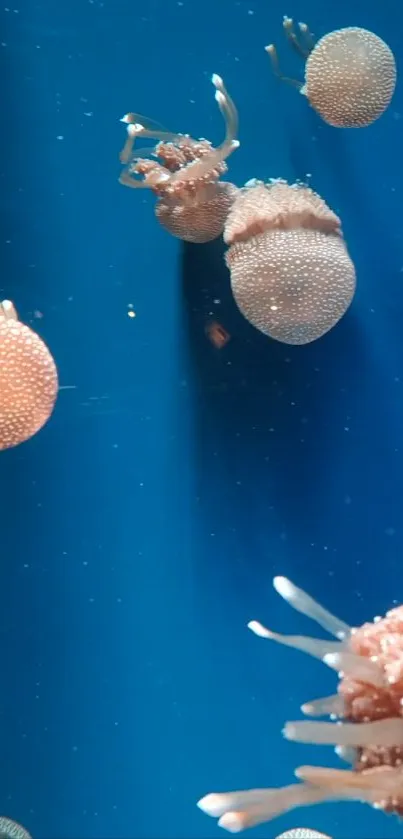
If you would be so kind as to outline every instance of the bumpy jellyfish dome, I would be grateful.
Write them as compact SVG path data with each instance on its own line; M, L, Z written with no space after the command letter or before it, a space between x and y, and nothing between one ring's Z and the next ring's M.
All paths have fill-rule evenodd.
M15 446L25 441L35 434L46 422L52 413L58 390L58 379L55 363L48 349L40 337L31 329L17 320L17 314L11 301L3 301L0 305L0 450Z
M370 31L356 27L349 27L332 32L320 39L308 57L306 64L304 91L312 106L328 124L338 127L360 127L367 126L381 116L388 106L394 93L396 81L396 65L392 51L382 39Z
M218 182L205 187L202 202L196 199L192 202L181 201L179 197L176 201L169 201L163 198L156 204L155 211L156 216L163 227L172 235L185 241L196 243L203 243L212 241L221 235L237 190L235 186L227 182Z
M289 344L306 344L318 339L332 328L344 314L352 301L356 284L355 269L347 250L341 231L340 220L318 195L306 186L278 181L270 184L254 182L239 191L226 222L224 238L230 248L226 255L226 261L231 273L231 286L235 300L244 317L258 329L278 341Z

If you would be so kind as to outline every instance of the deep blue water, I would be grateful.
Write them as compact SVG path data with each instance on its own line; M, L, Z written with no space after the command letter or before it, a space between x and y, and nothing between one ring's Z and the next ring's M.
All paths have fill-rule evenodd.
M62 387L54 416L44 430L25 445L1 454L1 656L1 812L24 823L36 839L206 839L225 834L194 805L208 791L291 783L294 765L312 762L337 764L331 749L290 744L280 736L284 720L298 718L301 701L334 692L335 675L304 655L261 642L245 629L248 619L258 618L280 631L313 633L313 627L279 599L270 585L274 574L284 574L356 626L402 600L403 392L402 85L383 119L366 130L339 131L324 125L302 97L273 78L263 45L276 39L287 67L302 70L282 39L282 14L307 21L318 35L347 24L368 27L387 40L401 66L403 13L395 0L340 0L336 3L296 0L287 7L264 0L150 0L140 3L123 0L16 0L1 12L1 292L47 341L57 361ZM130 109L144 113L177 130L220 141L221 126L210 81L212 71L222 75L239 108L241 149L230 159L230 179L312 176L312 185L340 215L358 275L358 292L349 314L330 334L310 346L291 348L267 340L243 320L231 298L220 244L185 247L165 233L154 218L152 196L120 187L118 153L125 137L119 118ZM291 813L254 831L255 837L273 837L290 826L309 825L341 839L391 839L403 834L398 822L359 804L333 804ZM212 313L230 331L232 339L220 353L205 339L205 324ZM131 303L137 317L126 316Z

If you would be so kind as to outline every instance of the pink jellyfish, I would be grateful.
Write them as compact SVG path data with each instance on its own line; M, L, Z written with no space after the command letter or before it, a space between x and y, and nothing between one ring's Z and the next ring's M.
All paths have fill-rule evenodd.
M340 220L321 198L309 188L301 184L290 185L281 179L267 184L253 180L237 193L225 225L224 240L230 246L225 258L231 274L231 285L235 300L241 312L253 326L276 340L289 344L303 344L311 342L322 336L334 326L346 312L352 300L356 284L355 270L342 235Z
M219 818L219 825L231 832L237 832L274 818L294 808L329 800L360 800L388 813L403 816L403 605L393 609L383 618L378 617L358 628L352 628L332 614L284 577L275 577L274 584L276 591L295 609L313 620L338 640L330 641L301 636L284 636L267 629L255 620L247 624L256 635L305 652L321 660L340 675L336 695L309 701L300 708L305 715L338 718L344 722L295 721L286 723L283 733L288 740L304 743L335 745L337 754L353 766L351 770L343 770L314 766L301 766L294 773L302 783L276 789L262 789L210 794L200 800L197 805L208 815Z
M47 421L52 413L58 390L58 378L55 363L46 345L34 331L19 321L14 305L5 299L0 305L0 450L13 447L25 441L38 432Z
M357 27L348 27L331 32L315 43L306 24L299 23L300 37L295 33L292 18L284 17L283 26L287 37L294 48L306 61L304 84L281 74L275 46L271 44L266 49L271 59L274 72L281 79L295 86L308 100L325 122L336 127L366 127L380 117L390 104L396 85L396 64L392 51L382 39L370 31Z
M162 226L171 234L185 241L201 243L211 241L222 234L226 218L237 190L233 184L218 180L227 170L225 160L240 145L237 139L238 121L237 110L220 77L214 73L211 79L216 90L215 97L226 126L226 135L221 145L215 148L206 139L196 140L187 135L174 134L160 129L155 123L136 114L129 113L121 120L127 124L127 139L120 156L121 162L127 164L120 177L120 183L131 188L150 188L157 197L155 213ZM155 148L137 152L133 145L138 137L147 137L160 140ZM143 180L133 177L143 175Z

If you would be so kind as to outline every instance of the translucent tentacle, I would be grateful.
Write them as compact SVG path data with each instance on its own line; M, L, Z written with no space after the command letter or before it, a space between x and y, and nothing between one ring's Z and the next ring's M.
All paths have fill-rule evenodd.
M276 633L266 628L260 623L256 621L252 621L248 623L248 628L257 635L266 639L273 640L283 645L288 646L306 653L321 660L327 655L338 652L342 652L345 648L341 642L329 641L303 636L289 636Z
M349 639L351 633L351 627L328 611L318 603L309 595L302 590L296 587L291 581L284 577L278 576L273 579L273 585L278 594L284 599L296 610L313 620L329 633L341 640Z
M399 718L388 718L372 722L358 723L342 723L299 721L287 722L283 730L284 737L289 740L306 743L329 744L343 746L364 747L368 746L395 747L403 745L403 720Z
M403 779L403 767L383 767L371 771L358 773L352 770L339 770L326 767L310 766L300 766L295 771L296 777L310 784L334 790L339 787L350 787L352 794L359 789L359 793L355 792L356 797L371 801L375 801L381 797L387 795L392 796L398 794L400 798Z
M0 318L2 317L8 320L14 320L14 321L18 320L18 315L13 303L9 300L6 299L0 302Z
M178 180L196 180L204 177L221 163L234 151L238 148L240 144L235 135L238 125L238 118L236 109L234 104L227 92L222 79L217 74L213 74L212 81L216 89L215 97L221 113L225 121L226 127L226 133L224 141L217 148L213 148L205 156L192 162L171 175L171 184Z
M373 661L365 657L353 653L336 651L325 655L323 659L324 663L344 676L351 676L354 680L359 681L379 687L384 687L385 683L384 676L379 666Z
M282 81L294 87L302 93L303 83L293 78L283 75L280 69L277 52L276 48L274 44L270 44L265 47L265 50L269 56L271 61L273 73Z
M309 701L305 703L301 706L301 711L308 716L322 716L329 715L342 716L344 711L344 702L342 698L338 693L330 696Z
M291 809L324 801L331 797L328 790L304 784L297 784L275 789L261 789L222 793L213 793L206 796L198 802L198 807L208 815L219 819L218 824L230 832L235 833L273 819Z

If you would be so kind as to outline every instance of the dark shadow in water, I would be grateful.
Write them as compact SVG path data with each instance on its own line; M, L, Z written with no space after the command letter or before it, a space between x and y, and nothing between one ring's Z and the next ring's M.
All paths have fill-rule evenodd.
M292 347L270 340L251 326L239 312L231 292L229 276L224 260L224 245L220 240L204 246L184 244L182 256L182 281L189 342L198 397L195 447L196 466L201 484L210 480L212 473L221 484L220 490L224 498L233 492L231 483L236 463L236 475L248 482L249 507L259 504L266 487L270 484L271 504L279 507L285 524L302 536L306 530L306 504L316 507L319 516L324 498L324 488L329 477L326 452L332 450L332 460L338 453L333 438L335 422L345 423L338 397L343 389L370 375L359 328L353 313L349 312L337 328L319 341L303 347ZM212 346L205 333L206 324L215 318L232 335L229 342L221 351ZM217 493L205 492L205 498L215 503Z
M301 133L299 124L290 118L287 134L289 138L289 153L296 179L305 181L307 172L318 171L318 162L323 180L327 185L326 194L330 189L338 202L342 202L343 212L342 224L348 221L349 237L360 243L364 263L369 266L372 276L378 269L383 275L395 272L400 259L400 242L390 235L391 228L390 219L392 212L390 205L393 195L388 194L384 196L387 206L384 211L380 204L382 197L377 178L364 179L358 175L348 148L348 138L350 133L360 129L336 129L323 122L312 109L308 108L306 118L309 123L305 131ZM334 199L330 203L334 206Z
M193 376L198 386L197 423L195 430L195 468L209 521L214 520L214 512L227 504L226 521L232 522L245 553L261 566L272 545L276 556L283 550L273 535L284 531L293 565L305 562L306 548L317 538L330 539L345 551L348 540L360 539L359 550L373 556L375 539L378 549L385 550L380 537L365 524L366 509L374 509L373 483L381 467L385 474L392 475L398 496L401 492L401 472L397 473L392 440L401 440L394 406L393 376L400 375L402 359L400 341L401 306L398 239L393 239L387 214L390 196L375 190L375 184L356 173L348 145L348 133L329 128L308 108L309 129L301 132L299 122L288 125L290 177L305 181L307 172L316 172L313 186L340 212L349 250L356 265L358 278L357 296L350 310L335 329L318 341L303 347L290 347L271 340L254 329L242 316L233 300L222 240L203 246L183 245L182 272L184 306ZM222 351L213 348L204 334L207 321L217 319L232 336ZM341 510L345 492L361 498L360 519L356 521ZM388 494L389 515L392 520L394 507ZM363 469L369 478L364 487L360 476ZM242 483L242 495L236 488ZM340 529L334 522L341 519Z

